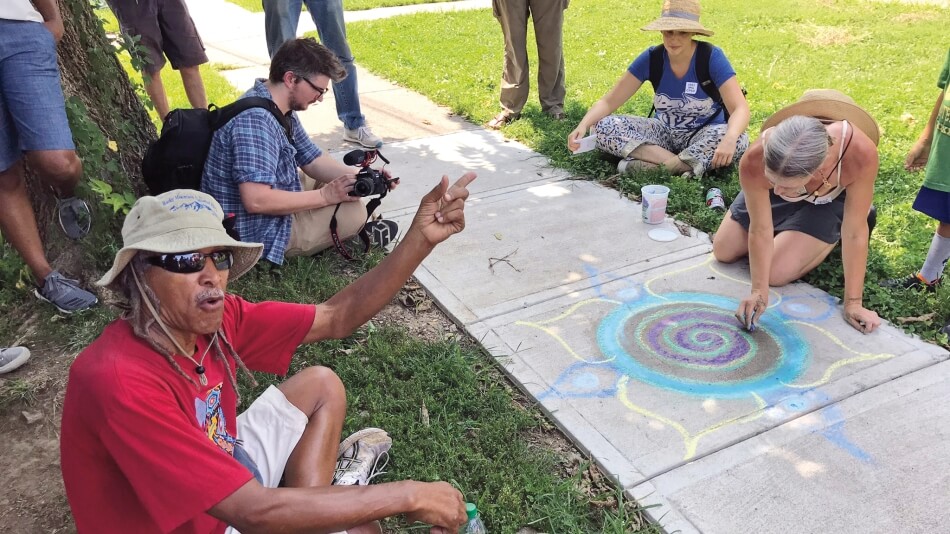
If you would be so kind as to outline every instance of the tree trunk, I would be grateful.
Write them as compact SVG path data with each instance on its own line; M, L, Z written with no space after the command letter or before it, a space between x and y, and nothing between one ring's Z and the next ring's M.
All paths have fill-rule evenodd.
M41 235L49 258L55 267L68 265L70 274L88 280L105 268L95 265L89 254L81 254L80 247L90 250L100 250L113 240L122 215L103 202L103 198L91 189L91 179L101 180L109 184L116 193L130 192L136 197L146 193L139 168L147 143L155 138L155 129L132 84L116 57L116 48L107 38L89 0L59 0L66 31L58 46L59 60L70 125L78 155L83 164L83 176L79 192L93 210L93 231L83 242L73 243L64 238L55 221L54 211L56 200L51 190L29 173L28 182Z

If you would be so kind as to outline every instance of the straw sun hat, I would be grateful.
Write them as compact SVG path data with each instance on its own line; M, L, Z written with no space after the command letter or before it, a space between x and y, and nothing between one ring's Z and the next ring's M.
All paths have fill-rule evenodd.
M193 190L173 190L157 196L146 196L137 200L124 221L122 233L124 247L116 254L112 268L96 283L101 286L110 286L139 250L157 253L182 253L207 248L223 247L232 250L234 260L229 272L229 280L234 280L252 268L262 254L263 245L258 243L248 243L237 241L228 235L222 224L224 216L221 206L209 195Z
M711 37L715 33L707 29L699 22L700 12L700 6L698 0L664 0L660 17L642 28L645 31L682 31L695 33Z
M863 132L877 145L879 141L880 133L875 120L852 99L839 91L831 89L811 89L806 91L798 101L777 111L766 120L761 127L763 131L778 124L787 118L797 115L835 121L846 120Z

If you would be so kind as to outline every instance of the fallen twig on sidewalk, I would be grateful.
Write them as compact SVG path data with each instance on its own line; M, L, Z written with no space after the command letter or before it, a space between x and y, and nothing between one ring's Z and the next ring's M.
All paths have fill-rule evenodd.
M516 249L508 254L500 258L496 258L492 257L489 258L489 268L492 274L494 274L494 270L493 268L495 264L503 262L509 265L513 269L518 272L522 271L516 267L510 262L509 258L517 253L518 249Z

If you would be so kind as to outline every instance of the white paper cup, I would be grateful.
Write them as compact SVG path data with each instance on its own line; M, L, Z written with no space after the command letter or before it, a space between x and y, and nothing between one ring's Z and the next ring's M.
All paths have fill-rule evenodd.
M668 197L670 191L669 187L658 185L646 185L641 188L642 216L644 224L660 224L665 220Z

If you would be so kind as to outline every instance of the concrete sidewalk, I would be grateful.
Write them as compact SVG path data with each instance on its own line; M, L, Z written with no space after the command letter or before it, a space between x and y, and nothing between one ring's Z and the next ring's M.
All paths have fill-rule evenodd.
M549 417L670 532L736 533L946 531L950 522L950 365L947 352L887 325L865 337L843 322L837 300L803 282L773 291L759 330L752 334L739 329L732 314L749 287L745 265L720 265L711 258L709 237L692 230L667 243L650 240L638 205L597 184L575 180L523 145L463 121L418 95L360 70L361 102L375 132L388 141L383 150L402 185L382 202L385 215L407 226L420 198L445 173L453 179L469 169L478 173L467 208L467 230L439 247L415 273L442 308L492 354L511 379L538 401ZM267 72L261 19L217 0L188 2L213 58L241 58L248 63L228 74L241 90ZM330 99L300 115L313 138L336 157L354 146L340 141L341 127ZM679 230L669 220L661 226Z

